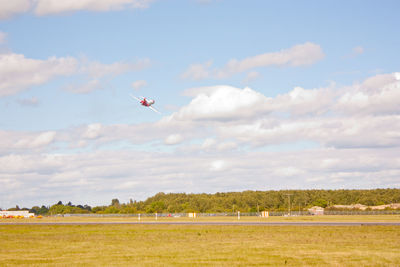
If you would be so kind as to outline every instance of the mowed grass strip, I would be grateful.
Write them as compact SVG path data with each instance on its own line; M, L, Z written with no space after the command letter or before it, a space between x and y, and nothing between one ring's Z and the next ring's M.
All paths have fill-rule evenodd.
M285 265L294 266L324 265L339 266L400 266L400 228L396 226L342 226L338 227L308 226L213 226L187 225L183 226L171 225L0 225L0 266L26 265L33 266L116 266L247 266Z

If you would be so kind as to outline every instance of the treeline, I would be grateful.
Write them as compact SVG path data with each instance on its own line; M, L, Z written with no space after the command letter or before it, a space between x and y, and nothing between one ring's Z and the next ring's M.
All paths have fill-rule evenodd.
M230 212L256 212L265 210L272 211L287 211L289 207L289 198L291 210L306 210L313 206L319 206L327 208L333 205L349 205L358 203L369 206L373 206L394 203L400 203L400 189L375 189L371 190L305 190L253 191L218 193L213 194L159 193L151 197L144 201L133 201L132 199L126 203L122 203L117 199L113 199L109 205L92 207L85 205L74 205L70 202L64 205L61 201L51 206L35 206L28 210L39 215L43 215L87 213L113 214L120 213L177 213L196 212L207 213Z

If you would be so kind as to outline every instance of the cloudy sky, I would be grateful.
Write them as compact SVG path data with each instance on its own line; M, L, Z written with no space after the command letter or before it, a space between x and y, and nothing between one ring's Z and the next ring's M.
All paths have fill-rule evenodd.
M111 198L142 200L158 192L213 193L231 191L285 189L358 189L400 187L400 36L399 1L307 1L171 0L0 0L0 207L48 205L59 201L93 205L110 204ZM129 94L152 98L161 115L141 106L130 98Z

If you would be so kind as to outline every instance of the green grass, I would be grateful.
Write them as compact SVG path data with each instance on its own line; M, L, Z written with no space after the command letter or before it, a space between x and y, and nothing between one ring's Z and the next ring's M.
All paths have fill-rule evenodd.
M400 226L349 226L331 227L319 226L315 227L287 226L232 226L170 225L0 225L0 266L14 265L39 266L108 266L112 265L127 266L280 266L284 265L293 266L325 265L323 266L400 266Z

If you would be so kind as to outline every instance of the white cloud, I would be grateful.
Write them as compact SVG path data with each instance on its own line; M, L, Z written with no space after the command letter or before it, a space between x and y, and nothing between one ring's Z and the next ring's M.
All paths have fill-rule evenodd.
M381 147L400 146L400 86L399 73L373 76L361 84L339 88L331 87L327 88L307 89L296 87L290 92L273 98L269 98L249 88L241 89L228 86L220 86L190 89L185 94L194 97L191 102L164 120L170 123L186 122L194 122L202 129L211 128L213 134L218 134L217 138L223 140L238 140L242 145L261 146L306 141L315 142L322 145L340 148L351 147ZM203 143L203 149L209 149L216 146L209 140Z
M357 46L353 48L352 48L351 52L344 56L344 58L351 59L363 54L365 50L364 49L362 46Z
M102 129L102 125L100 123L97 123L93 124L89 124L87 127L86 131L83 133L82 137L88 139L95 139L99 137Z
M7 19L19 14L28 12L32 10L37 16L52 15L63 13L81 11L88 10L86 11L102 12L129 9L141 9L148 8L154 0L69 0L65 1L53 0L0 0L0 20Z
M217 149L221 151L230 150L236 149L239 146L234 142L225 142L218 144Z
M259 72L253 71L249 72L246 76L246 77L243 82L245 83L249 83L257 79L261 76Z
M319 45L308 42L307 43L293 46L292 48L282 50L278 52L262 54L240 60L232 59L226 64L225 69L221 71L218 75L223 77L233 73L243 72L253 68L270 66L274 65L281 66L289 65L287 66L298 66L314 64L316 62L320 60L324 57L324 53Z
M226 161L222 160L216 160L212 162L211 162L210 166L210 170L213 171L222 171L226 169L227 167L228 169L228 163L227 165Z
M210 192L254 189L258 190L292 188L370 188L399 186L400 164L400 117L398 105L400 100L395 93L399 91L400 75L395 73L372 77L361 83L339 88L334 87L307 89L296 87L291 92L270 98L250 88L241 89L228 86L220 86L191 89L184 93L193 97L192 101L175 113L157 122L133 125L119 124L109 125L91 124L58 131L36 132L0 131L0 188L13 189L3 197L5 205L11 206L22 198L29 205L62 200L103 204L116 197L127 200L144 198L160 191L169 192ZM362 99L363 106L351 99L360 93L367 95L366 100ZM378 100L388 107L384 110L374 103ZM165 145L182 143L184 137L185 143L167 149ZM76 146L93 144L82 149ZM302 147L307 141L314 145Z
M0 54L0 97L16 94L31 87L43 84L61 76L85 75L92 79L84 84L72 84L65 86L66 90L76 93L87 93L103 87L100 78L119 75L126 72L135 71L139 71L149 66L151 62L147 59L139 60L136 62L116 62L109 64L105 64L98 62L89 61L85 59L79 60L73 57L51 57L45 60L26 58L23 54L8 53L4 54Z
M5 43L6 41L7 34L3 32L0 31L0 45Z
M211 78L223 79L231 76L237 73L248 71L255 68L274 66L291 66L295 67L314 64L320 60L325 56L320 46L310 42L307 43L296 45L288 49L284 49L278 52L266 53L243 59L242 60L232 59L221 69L217 69L211 70L212 61L209 61L203 64L193 64L182 74L182 78L198 80L202 79Z
M146 86L147 86L147 82L144 80L138 80L132 83L132 87L136 90L139 90Z
M46 146L54 142L56 134L56 132L52 131L47 131L49 132L44 132L37 135L33 137L24 138L20 139L15 143L15 147L24 149L25 148L31 149L32 148L37 148L41 147Z
M32 86L43 84L58 76L67 76L76 72L77 70L78 61L74 58L70 57L63 57L59 58L55 57L51 57L46 60L29 59L20 54L8 53L10 54L0 54L0 97L15 94Z
M32 1L30 0L0 0L0 20L5 19L7 19L17 14L26 12L30 9L32 5Z
M355 114L400 114L400 73L395 73L393 74L389 74L379 75L369 78L360 85L356 85L346 90L339 98L336 108L337 109L346 113Z
M189 66L189 68L180 76L184 79L188 79L199 80L210 78L211 74L211 72L209 69L212 65L212 61L208 61L202 64L193 64Z
M204 149L208 149L212 147L217 143L215 139L211 138L208 138L204 140L202 144L202 148Z
M73 12L82 10L97 11L106 11L119 10L127 8L147 8L153 0L70 0L66 1L52 0L37 0L37 4L34 11L36 15L42 16L45 15L62 13L67 12Z
M117 197L124 202L130 199L142 199L159 191L180 192L209 192L243 190L261 190L291 188L359 188L392 187L397 184L400 173L399 164L400 160L397 149L386 149L378 151L374 149L348 149L344 150L326 149L319 150L292 152L252 152L233 154L201 155L158 153L135 151L97 151L82 153L57 154L13 155L0 156L0 185L3 189L13 187L12 191L4 190L3 205L10 207L16 204L30 206L40 204L53 204L59 200L101 205L108 203L113 198ZM126 183L130 188L117 186ZM27 194L28 188L34 189L31 193ZM331 160L331 164L326 165L326 160Z
M282 166L281 168L278 168L274 170L274 175L275 175L279 177L285 177L298 176L302 174L304 174L304 172L302 169L294 167L286 167Z
M177 144L185 140L203 140L196 149L211 151L233 150L248 146L253 147L274 146L282 144L290 144L306 141L328 147L342 148L385 147L400 146L400 98L398 94L400 86L399 74L394 73L383 79L378 76L367 79L364 83L340 88L333 87L314 89L307 89L296 87L288 93L271 98L267 98L262 94L249 88L241 89L229 86L218 86L190 89L184 93L193 97L191 102L172 114L163 118L159 122L135 125L102 125L101 130L101 137L95 141L100 144L123 140L136 144L140 144L157 140L167 144ZM77 128L75 138L81 138L87 130L86 128ZM64 136L64 142L72 139ZM360 93L364 97L357 98ZM377 83L373 80L384 81Z
M165 144L168 145L175 145L181 143L183 140L183 136L179 134L174 134L167 136L164 141Z
M169 119L174 120L229 120L257 115L258 112L263 112L268 111L268 98L261 94L249 88L240 89L229 86L216 86L214 87L206 87L202 92L198 91L199 93L190 103L190 104L180 109L179 111L172 114Z

